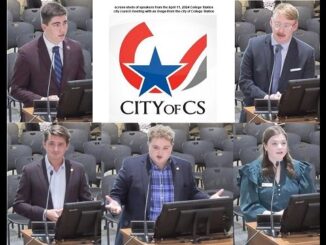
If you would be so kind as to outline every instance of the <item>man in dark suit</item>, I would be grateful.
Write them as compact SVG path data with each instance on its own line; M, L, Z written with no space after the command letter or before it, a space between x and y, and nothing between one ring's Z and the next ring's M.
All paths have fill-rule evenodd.
M252 106L255 98L263 98L267 99L269 93L271 99L280 99L282 94L286 90L289 80L293 79L308 78L314 77L315 67L314 49L305 43L293 37L293 33L298 29L298 10L290 4L286 3L282 3L275 8L270 23L272 30L272 34L263 35L250 39L244 54L240 69L239 85L245 97L244 102L245 106ZM277 69L274 63L274 56L276 57L277 50L280 50L281 58L280 75L275 84L273 79ZM244 112L239 120L244 121Z
M29 107L33 106L33 100L38 99L46 100L50 73L51 77L49 93L49 100L58 100L61 92L69 80L85 79L84 62L81 46L77 42L66 37L68 27L67 14L67 10L62 6L55 2L48 2L41 9L42 28L44 32L40 37L33 40L19 49L13 73L11 84L11 95L23 103L25 107ZM57 62L54 49L55 45L59 47L59 52L58 59L61 60L61 68L57 68L62 72L58 77L56 67Z
M13 207L16 212L28 218L33 221L39 221L47 219L53 221L57 221L62 212L62 209L65 202L70 202L87 201L91 200L91 195L82 164L64 159L64 155L68 147L70 139L70 135L68 131L65 127L58 125L54 125L44 132L44 137L43 146L46 151L46 155L42 160L27 164L24 168L17 192ZM50 183L50 193L48 203L48 209L46 210L46 203L49 187Z
M174 132L169 126L157 125L149 129L148 134L148 141L149 153L147 154L129 158L125 160L109 196L106 196L108 204L106 207L112 214L119 214L122 210L121 206L124 206L118 227L115 245L121 245L123 241L118 229L129 227L131 220L143 220L144 216L147 191L149 189L148 198L148 204L146 212L146 216L148 220L156 220L161 211L163 203L168 202L209 198L208 195L198 190L193 177L191 164L184 160L173 156L171 156L174 138ZM220 190L210 198L217 198L222 194L223 190Z

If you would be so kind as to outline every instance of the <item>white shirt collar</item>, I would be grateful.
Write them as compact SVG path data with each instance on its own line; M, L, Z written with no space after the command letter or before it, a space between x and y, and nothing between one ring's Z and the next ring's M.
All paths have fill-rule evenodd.
M50 163L48 159L48 157L49 156L45 155L45 161L47 172L50 172L51 170L55 171L53 167ZM63 159L63 163L60 167L58 171L61 170L65 170L65 159Z
M292 39L292 37L289 41L283 44L279 44L281 45L283 49L281 50L283 51L288 50L288 48ZM275 40L273 35L275 34L272 34L271 37L271 43L273 47L276 45L278 45L279 43L278 44L276 40Z

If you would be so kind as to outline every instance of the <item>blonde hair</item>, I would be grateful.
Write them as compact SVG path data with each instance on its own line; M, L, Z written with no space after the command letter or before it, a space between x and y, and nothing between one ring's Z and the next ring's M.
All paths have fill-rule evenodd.
M289 20L294 20L298 21L299 17L299 13L296 7L295 8L292 4L286 3L282 3L278 5L277 5L274 10L273 13L272 18L276 15L281 14L279 15L283 15Z
M160 124L155 126L149 129L147 134L148 138L148 143L150 143L151 142L153 138L163 138L171 142L172 145L174 142L175 133L169 126L165 126Z

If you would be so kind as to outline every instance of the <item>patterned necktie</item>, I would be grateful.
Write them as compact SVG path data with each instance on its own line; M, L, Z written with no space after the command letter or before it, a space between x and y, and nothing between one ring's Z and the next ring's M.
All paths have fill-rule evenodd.
M59 46L54 46L53 49L53 51L55 55L54 62L54 66L56 78L56 82L59 89L60 87L60 86L62 75L62 64L59 51Z
M282 48L283 47L279 44L277 44L275 48L274 61L273 70L274 68L273 73L272 94L274 94L278 91L279 79L281 74L282 58L281 52Z

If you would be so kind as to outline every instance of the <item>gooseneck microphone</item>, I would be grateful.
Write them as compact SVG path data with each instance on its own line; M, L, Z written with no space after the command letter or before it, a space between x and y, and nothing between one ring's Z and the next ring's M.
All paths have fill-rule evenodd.
M47 212L49 200L50 189L51 183L53 172L53 170L51 170L50 173L50 177L48 190L47 195L46 203L45 212ZM46 240L47 244L51 244L50 243L48 228L47 218L45 215L45 226Z
M273 213L274 215L273 208L273 202L275 189L276 181L277 169L280 163L277 161L275 165L276 165L276 172L274 176L273 187L272 191L271 204L271 209L270 207L271 212L270 216L271 230L271 235L274 237L276 237L276 233L275 231L274 224Z
M144 234L145 242L148 243L149 241L148 231L147 218L147 211L149 196L150 189L152 176L152 171L149 171L149 177L147 189L146 196L145 204L144 217Z
M269 120L272 121L272 117L271 104L271 98L270 100L272 86L273 82L274 73L275 67L275 57L279 51L278 47L277 49L276 47L275 51L273 65L272 71L270 79L269 87L268 92L268 108Z
M51 78L53 65L54 61L54 56L55 54L53 48L52 50L51 63L50 68L48 81L47 92L47 112L48 122L52 122L51 114L50 109L50 102L49 98Z

